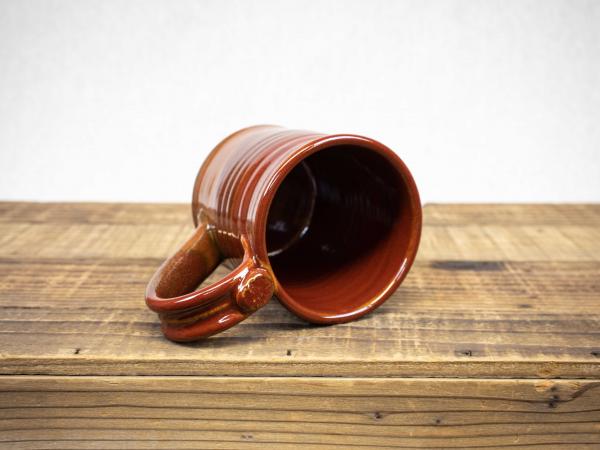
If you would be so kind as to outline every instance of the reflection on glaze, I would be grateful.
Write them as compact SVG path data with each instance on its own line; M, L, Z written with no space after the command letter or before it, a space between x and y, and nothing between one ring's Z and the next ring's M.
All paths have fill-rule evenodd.
M279 187L269 209L267 224L267 251L270 258L287 250L302 239L308 231L312 221L317 194L317 185L313 174L306 162L302 161L287 175Z

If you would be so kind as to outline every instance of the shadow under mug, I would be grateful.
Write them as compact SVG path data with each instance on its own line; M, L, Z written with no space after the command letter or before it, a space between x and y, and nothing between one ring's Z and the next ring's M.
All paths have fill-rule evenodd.
M420 238L422 219L421 204L415 183L407 167L395 153L377 141L356 135L327 135L272 126L255 126L238 131L221 142L209 155L200 169L194 187L192 209L196 229L181 249L162 264L148 284L145 297L148 307L159 314L165 336L174 341L188 341L209 336L233 326L267 303L274 293L284 306L301 318L313 323L330 324L351 321L377 308L393 293L407 274L415 258ZM232 270L227 276L208 286L197 288L223 260Z

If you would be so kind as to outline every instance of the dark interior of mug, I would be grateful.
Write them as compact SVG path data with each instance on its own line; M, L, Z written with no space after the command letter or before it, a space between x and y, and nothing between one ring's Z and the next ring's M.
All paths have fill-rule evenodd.
M407 263L407 251L413 220L408 189L399 171L386 157L368 148L348 145L339 145L323 149L307 157L291 171L281 183L271 204L267 222L266 242L271 266L280 285L278 295L285 304L305 309L304 313L326 321L343 318L344 314L356 313L376 301L395 281Z

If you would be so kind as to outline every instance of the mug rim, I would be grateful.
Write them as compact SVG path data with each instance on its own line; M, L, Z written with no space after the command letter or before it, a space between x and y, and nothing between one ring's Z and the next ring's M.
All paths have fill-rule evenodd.
M408 273L415 260L420 240L422 224L422 213L420 197L414 178L408 168L397 154L381 143L365 136L350 134L335 134L316 138L310 142L302 146L285 160L276 171L267 184L267 188L258 205L255 226L256 254L260 261L265 262L269 269L275 282L275 294L279 301L289 310L303 319L314 323L329 324L347 322L363 316L379 306L397 289ZM377 153L385 158L400 174L408 192L412 217L410 225L410 234L403 263L397 270L393 279L373 298L359 308L347 313L331 315L320 314L298 302L291 296L279 282L276 275L273 271L268 254L266 240L266 234L268 215L272 202L283 181L292 170L305 159L311 155L325 149L343 145L351 145L368 149Z

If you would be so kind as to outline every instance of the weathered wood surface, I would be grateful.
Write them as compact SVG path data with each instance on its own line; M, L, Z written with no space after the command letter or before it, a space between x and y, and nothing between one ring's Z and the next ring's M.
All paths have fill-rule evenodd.
M600 449L600 205L427 205L423 239L417 263L400 289L381 309L357 322L329 327L309 326L290 314L275 301L243 323L222 334L195 344L174 344L163 339L156 316L144 307L143 293L146 282L165 256L174 251L192 230L188 207L181 205L133 205L0 203L0 447L24 449L115 448L240 448L257 449L402 448Z
M144 285L163 258L176 249L192 230L189 209L183 205L69 204L0 203L0 373L11 374L317 376L478 377L536 377L600 378L600 205L426 205L423 239L417 262L403 285L383 307L361 320L343 325L322 328L305 324L274 301L245 322L220 335L195 344L181 345L163 339L157 318L143 304Z
M0 439L7 448L256 448L331 448L334 444L344 448L541 448L568 449L598 448L600 441L600 382L587 380L494 380L349 378L167 377L59 377L4 376L0 381Z

